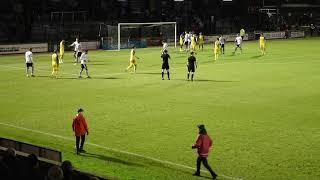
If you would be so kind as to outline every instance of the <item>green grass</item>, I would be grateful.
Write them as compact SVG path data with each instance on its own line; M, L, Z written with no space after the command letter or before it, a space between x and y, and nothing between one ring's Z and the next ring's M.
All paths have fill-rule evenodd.
M244 54L232 56L233 44L226 44L226 54L213 63L212 45L205 46L205 52L198 52L197 57L199 65L193 82L186 82L186 54L170 48L172 81L161 81L160 68L160 48L137 49L137 55L140 59L137 74L123 72L128 65L129 49L118 52L110 51L89 51L90 61L88 66L92 79L77 79L79 67L73 65L71 52L66 53L60 80L50 78L51 64L49 54L34 53L36 78L26 78L24 71L24 55L0 56L0 118L0 122L58 135L69 138L73 138L71 127L72 119L79 107L85 108L90 131L87 142L193 167L195 166L196 152L190 148L197 135L196 125L201 123L205 124L210 135L214 140L214 147L209 158L209 163L218 174L245 179L320 179L320 113L319 109L320 95L320 83L319 38L309 39L283 40L268 41L266 56L261 56L256 42L244 42ZM202 179L191 176L194 170L161 163L131 155L105 149L87 144L86 149L92 155L78 156L74 155L74 142L7 126L0 124L0 136L58 149L63 152L63 159L71 160L77 168L103 175L126 179ZM218 179L228 179L222 176Z

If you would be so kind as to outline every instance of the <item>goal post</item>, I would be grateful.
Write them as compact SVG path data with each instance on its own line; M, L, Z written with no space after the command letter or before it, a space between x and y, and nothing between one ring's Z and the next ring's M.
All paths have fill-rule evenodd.
M176 47L177 45L177 22L145 22L143 23L119 23L115 26L101 24L99 30L99 35L101 38L103 46L102 45L103 49L115 50L119 50L133 47L141 48L153 46L162 46L161 41L166 41L170 45Z

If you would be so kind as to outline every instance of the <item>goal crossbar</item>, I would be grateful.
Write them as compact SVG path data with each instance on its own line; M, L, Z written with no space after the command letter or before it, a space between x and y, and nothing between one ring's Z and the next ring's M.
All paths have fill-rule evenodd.
M121 47L121 26L126 25L168 25L173 24L174 26L174 38L175 40L174 45L176 48L177 42L177 23L175 22L146 22L144 23L118 23L118 51L120 51Z

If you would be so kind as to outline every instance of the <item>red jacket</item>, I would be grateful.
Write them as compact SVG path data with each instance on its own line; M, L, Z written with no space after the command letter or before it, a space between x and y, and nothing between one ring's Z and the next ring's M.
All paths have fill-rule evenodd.
M72 128L75 133L75 136L80 136L85 135L88 131L88 129L86 121L83 115L81 114L83 113L78 113L73 119Z
M197 148L198 150L198 155L201 157L208 157L210 147L212 146L213 142L210 137L206 134L199 134L197 138L196 143L191 147L193 148Z

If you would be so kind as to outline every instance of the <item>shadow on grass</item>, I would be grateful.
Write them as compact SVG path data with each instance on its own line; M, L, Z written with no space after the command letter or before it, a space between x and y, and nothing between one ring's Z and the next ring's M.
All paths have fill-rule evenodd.
M39 75L35 77L41 78L56 79L80 79L77 77L62 77L64 76L56 78L55 78L50 75Z
M107 63L94 63L90 64L90 66L95 66L108 65Z
M155 75L161 75L161 71L159 72L147 72L135 73L138 74L142 74Z
M264 55L258 55L250 57L253 59L257 59L263 56Z
M99 154L89 153L82 153L84 154L80 154L80 156L91 158L99 159L99 160L112 162L121 164L129 166L135 166L142 167L145 165L140 164L127 161L116 158L103 155Z
M91 77L91 79L99 79L112 80L120 79L121 78L113 77Z
M241 81L224 80L217 80L203 79L194 79L194 82L209 82L224 83L239 82ZM185 79L175 79L181 81L186 81L186 82L189 80ZM192 82L191 79L190 82Z

